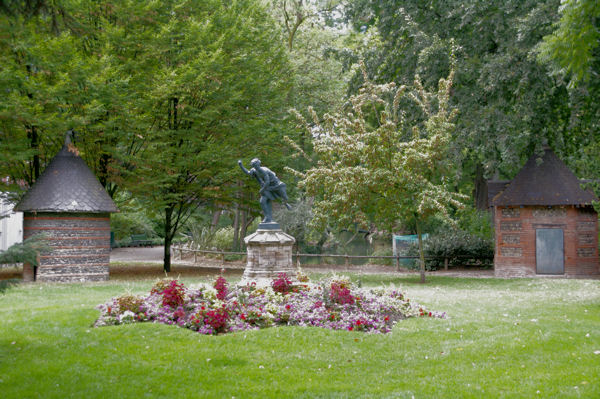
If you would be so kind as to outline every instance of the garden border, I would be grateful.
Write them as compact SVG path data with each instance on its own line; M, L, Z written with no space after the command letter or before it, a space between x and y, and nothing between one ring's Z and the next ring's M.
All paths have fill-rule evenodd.
M400 259L420 259L418 255L411 256L399 255L358 255L336 254L310 254L297 252L292 255L295 259L297 265L300 266L300 258L304 257L345 258L345 266L349 266L351 259L391 259L395 260L396 269L400 271ZM219 255L222 262L225 263L225 255L238 255L245 256L247 252L231 251L207 250L187 248L180 245L174 245L171 247L174 255L178 252L180 261L184 253L193 253L195 264L198 260L198 254L208 254ZM432 256L424 256L424 259L444 259L444 270L448 270L449 260L452 259L493 260L493 257L482 257L476 258L466 255L452 256L454 257Z

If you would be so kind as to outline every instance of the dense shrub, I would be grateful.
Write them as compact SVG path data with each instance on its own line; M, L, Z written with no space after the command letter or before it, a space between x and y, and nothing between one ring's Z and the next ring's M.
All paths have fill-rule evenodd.
M38 266L37 257L39 253L50 250L50 248L46 243L44 235L36 235L27 239L22 243L15 243L5 251L0 252L0 264L7 264L22 263L26 262L34 266Z
M209 227L191 228L190 233L191 237L190 242L190 246L195 249L228 251L232 249L234 234L234 230L232 226L221 228L213 232Z
M390 258L371 258L370 263L390 266L395 264L394 263L394 259ZM389 248L381 248L377 250L372 253L373 256L393 256L393 250L390 246Z
M449 258L449 266L459 266L472 263L475 261L482 265L487 266L491 265L493 261L494 251L494 243L493 239L483 238L461 230L447 230L431 236L423 242L425 257L438 257L435 259L426 259L426 268L429 270L436 270L444 266L444 258ZM408 251L408 255L418 255L418 247L415 243Z
M234 235L234 231L233 227L229 226L230 227L219 228L214 234L212 242L213 247L218 250L227 251L231 250L233 243Z
M138 234L145 234L148 238L153 238L157 236L154 230L153 224L150 218L146 216L143 212L125 211L124 212L116 213L111 216L111 231L114 232L116 242L117 241L123 241L124 244L129 240L131 235Z
M488 240L494 240L494 234L493 223L490 212L469 208L458 210L457 214L458 224L460 230L468 232L472 235Z

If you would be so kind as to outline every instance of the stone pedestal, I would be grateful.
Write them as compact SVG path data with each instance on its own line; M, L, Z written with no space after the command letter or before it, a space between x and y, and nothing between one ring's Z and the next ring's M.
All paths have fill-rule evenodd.
M285 273L291 281L296 281L297 277L297 269L292 260L292 249L296 239L282 231L277 223L261 223L256 232L244 238L245 243L247 247L247 264L240 284L245 285L248 283L255 282L257 286L269 286L274 278L277 278L280 273Z

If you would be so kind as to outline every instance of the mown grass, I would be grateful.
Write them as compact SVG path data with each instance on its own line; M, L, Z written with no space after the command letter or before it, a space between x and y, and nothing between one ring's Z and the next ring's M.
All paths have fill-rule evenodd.
M148 397L181 398L241 398L250 397L285 398L467 398L500 397L531 398L600 397L600 354L593 353L600 350L600 280L521 279L514 280L429 277L429 283L422 285L417 282L418 277L361 276L362 285L397 285L412 299L432 309L448 311L449 319L414 318L400 322L391 334L377 335L309 328L278 328L219 336L203 336L184 329L155 324L143 324L97 328L90 327L98 314L96 305L125 292L146 293L154 280L67 285L33 284L7 284L0 292L0 397L5 398L138 398ZM198 281L184 278L186 284Z

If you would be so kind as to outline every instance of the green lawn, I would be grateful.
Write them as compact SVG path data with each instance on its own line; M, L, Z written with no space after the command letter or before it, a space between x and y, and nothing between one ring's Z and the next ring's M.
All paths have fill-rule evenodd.
M125 292L146 293L154 280L92 284L59 285L37 284L8 286L0 284L0 397L5 398L233 398L255 397L290 398L393 398L516 397L531 398L600 397L600 354L593 353L600 350L600 280L529 279L507 280L430 277L427 285L417 284L417 277L362 276L363 285L397 285L412 299L432 309L448 311L449 319L414 318L400 322L391 334L379 335L298 327L278 328L219 336L203 336L185 329L155 324L143 324L97 328L90 327L99 313L94 306Z

